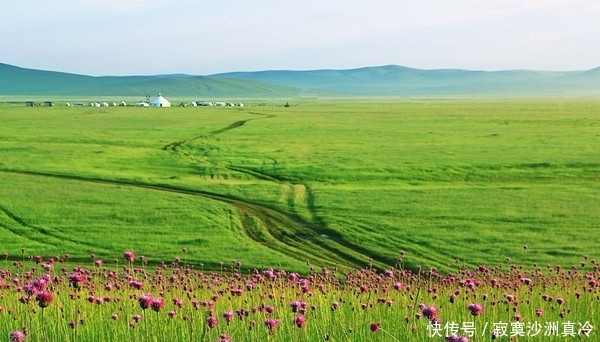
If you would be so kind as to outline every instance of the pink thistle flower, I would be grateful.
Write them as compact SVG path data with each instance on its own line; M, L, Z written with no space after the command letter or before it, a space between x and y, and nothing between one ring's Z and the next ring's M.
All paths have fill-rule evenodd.
M173 301L174 305L178 306L179 308L183 307L184 302L183 301L182 299L177 298L173 298Z
M422 312L423 316L424 316L430 320L437 317L438 313L438 311L436 307L432 306L428 307L426 307L422 309Z
M227 324L228 324L232 321L234 317L234 313L230 311L228 311L223 313L223 317L225 320Z
M292 312L296 313L301 307L301 302L299 301L294 301L290 303L290 305Z
M543 315L543 311L540 307L539 309L536 309L535 314L539 317Z
M141 289L145 286L144 285L142 282L135 280L133 280L129 282L129 284L132 288L137 289Z
M215 342L231 342L231 340L229 336L225 334L221 334L219 337L219 339Z
M272 306L269 306L265 308L265 310L268 314L272 314L275 310L276 309Z
M302 328L305 324L306 322L306 318L303 316L297 316L294 321L294 323L298 328Z
M133 321L136 321L134 322L139 323L141 321L142 317L142 316L138 314L134 314L136 315L133 315Z
M49 306L53 299L53 297L51 293L49 292L41 292L37 294L36 299L38 301L38 305L42 308Z
M483 311L483 306L479 304L470 304L468 307L468 309L473 316L477 316L481 314Z
M151 307L153 311L158 312L164 307L164 302L162 298L156 298L158 299L154 299L151 303Z
M560 305L564 304L565 300L561 297L558 297L556 300L556 302Z
M242 296L244 292L243 289L239 288L235 289L232 289L230 292L232 296Z
M153 301L152 297L148 294L142 296L138 299L138 303L139 303L141 308L144 310L148 309L151 305Z
M249 315L249 311L243 308L240 308L236 310L236 313L239 319L242 320Z
M457 295L453 293L453 294L450 295L449 299L450 303L454 303L457 297Z
M78 289L81 285L86 279L84 275L80 273L74 273L69 276L69 282L74 288Z
M370 324L370 328L371 332L375 333L376 332L379 330L380 326L381 323L377 322L374 322Z
M10 342L21 342L25 341L25 339L26 335L23 332L19 331L14 331L9 334L9 336Z
M212 329L213 328L218 325L218 319L216 317L212 316L211 316L207 318L207 323L208 327Z
M438 324L436 325L442 326L442 322L443 323L442 319L438 317L435 317L431 319L430 322L433 325Z
M125 251L123 256L128 262L133 263L135 259L135 256L133 252L131 251Z
M118 317L119 318L117 314L112 314L111 317L111 319L116 321L117 319L118 321Z
M449 342L469 342L468 338L463 336L451 335L445 337L445 340Z
M331 310L333 311L337 310L340 306L339 302L333 302L331 306Z
M46 285L47 283L45 279L41 278L38 278L33 281L32 286L38 291L43 291L46 289Z
M172 310L168 312L168 316L171 318L175 318L177 316L177 312L174 310Z
M264 322L265 325L269 330L272 333L275 328L279 325L280 321L277 319L269 319Z

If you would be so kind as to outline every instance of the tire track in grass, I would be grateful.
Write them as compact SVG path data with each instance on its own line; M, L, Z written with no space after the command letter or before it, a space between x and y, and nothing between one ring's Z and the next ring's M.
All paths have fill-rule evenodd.
M351 267L360 267L364 266L369 257L358 253L329 237L326 243L321 235L321 229L295 215L290 214L277 208L231 196L161 184L150 184L132 181L107 179L64 174L20 170L0 169L0 172L39 177L46 177L74 181L79 181L100 184L126 186L157 191L161 191L201 197L221 202L234 207L240 216L244 233L248 238L267 248L284 254L296 260L307 261L320 266L324 262ZM26 223L14 215L20 222ZM70 240L74 243L81 243L76 241Z
M253 119L243 120L237 121L233 123L226 127L212 131L208 133L200 135L187 139L182 140L167 144L167 145L163 146L162 150L175 152L177 148L183 145L192 141L209 137L240 127L244 125L244 124Z
M317 214L314 193L308 185L303 184L307 191L307 207L311 217L311 223L305 222L293 208L294 214L286 214L303 227L311 227L309 235L299 235L312 240L312 243L329 252L343 258L347 262L360 267L370 260L374 261L381 267L395 264L395 260L373 255L368 255L374 253L363 247L353 244L347 241L337 232L327 227L326 222ZM258 119L248 119L235 122L225 127L188 139L181 140L176 142L165 145L162 149L174 153L178 153L178 148L185 144L195 140L204 139L234 129L241 127L249 121ZM297 181L278 175L273 175L256 170L242 167L228 165L230 166L220 166L229 170L245 174L258 179L280 183L287 183ZM271 236L281 242L295 246L296 242L291 240L279 230L266 228ZM261 233L248 228L248 226L244 228L247 235L252 239L258 242L262 241L263 246L267 244L263 239ZM249 112L250 114L263 116L262 120L274 117L277 115L254 112ZM255 212L254 217L261 217L260 210ZM233 205L239 209L239 206ZM265 227L269 227L268 223Z
M200 135L188 139L180 140L166 145L161 148L165 151L176 151L180 146L188 143L195 140L207 138L217 134L225 132L235 128L241 127L242 126L252 119L244 120L237 121L226 127L218 129L209 133Z
M162 147L162 150L174 152L181 146L192 141L210 137L230 130L244 126L248 122L254 120L260 120L258 119L248 119L236 121L225 127L215 130L209 132L204 134L198 135L197 136L170 143ZM261 119L266 119L271 118L276 116L274 115L255 112L248 112L248 114L263 116L265 117Z

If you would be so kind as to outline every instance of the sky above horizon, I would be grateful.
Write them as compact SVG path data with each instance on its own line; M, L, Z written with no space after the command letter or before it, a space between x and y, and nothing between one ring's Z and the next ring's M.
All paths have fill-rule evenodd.
M22 67L92 75L138 75L180 73L203 75L235 71L341 69L394 64L423 69L447 68L490 71L516 69L549 70L587 70L600 66L600 47L597 36L600 31L600 1L596 0L361 0L262 0L248 1L232 0L210 1L174 0L168 1L142 0L61 0L45 1L26 0L3 2L4 14L0 26L0 62Z

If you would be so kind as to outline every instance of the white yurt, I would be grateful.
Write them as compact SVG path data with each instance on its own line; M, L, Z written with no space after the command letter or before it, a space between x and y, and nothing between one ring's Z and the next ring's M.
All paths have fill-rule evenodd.
M159 93L158 96L151 101L150 101L149 105L152 107L171 107L171 103L167 100Z

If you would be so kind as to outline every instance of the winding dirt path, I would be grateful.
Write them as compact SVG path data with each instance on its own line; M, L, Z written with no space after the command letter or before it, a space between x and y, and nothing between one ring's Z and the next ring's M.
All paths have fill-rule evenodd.
M307 205L311 218L310 222L303 219L294 212L290 213L277 208L264 206L241 199L225 198L220 195L203 193L204 196L230 204L237 209L244 222L244 230L249 238L267 247L284 253L297 259L305 258L309 260L314 259L317 255L320 260L326 260L340 264L359 268L369 260L375 261L379 266L388 265L393 261L371 255L372 252L362 247L348 242L340 234L327 227L326 221L317 214L314 191L306 184L301 184L307 189ZM200 135L165 145L162 149L178 155L179 148L183 145L197 140L210 138L218 134L242 127L248 122L254 120L263 120L275 117L277 115L257 112L246 112L252 115L261 116L258 118L236 121L225 127ZM245 174L258 179L284 184L297 183L297 180L287 179L255 170L232 165L226 166L220 165L229 170ZM260 227L251 224L253 218L261 222ZM265 232L269 235L268 240L264 236ZM181 156L186 158L186 154Z
M279 252L297 260L307 261L318 265L324 262L351 267L363 267L372 256L367 255L368 251L360 247L349 243L341 236L327 227L325 221L317 215L312 189L304 184L308 192L307 207L312 217L310 222L293 213L287 212L280 208L232 196L162 184L152 184L133 181L108 179L62 173L29 171L23 170L0 169L0 173L7 173L23 175L34 177L45 177L100 184L134 187L154 191L161 191L205 198L223 203L235 208L239 216L243 231L248 238L272 250ZM185 144L201 139L205 139L230 130L242 127L249 121L272 118L274 115L249 111L248 114L263 116L259 119L249 119L236 121L225 127L204 134L170 143L162 147L162 150L177 154L180 147ZM230 170L250 175L255 178L284 184L292 181L258 172L254 170L230 166L224 166ZM24 227L28 227L39 231L38 227L30 227L22 220L4 208L0 210L18 224ZM380 265L385 265L388 261L374 258ZM185 154L180 156L186 158Z
M157 191L182 194L206 198L230 205L236 209L240 217L244 233L252 240L268 248L279 252L298 260L305 260L315 264L320 264L324 261L351 267L360 267L364 265L368 257L358 257L353 253L348 253L344 244L332 240L326 244L320 234L320 228L295 216L276 208L234 197L200 190L195 190L165 185L149 184L131 181L117 180L53 173L4 169L0 169L0 173L6 173L38 177L44 177L100 184L125 186ZM28 226L25 222L8 211L2 210L7 216L12 218L21 225ZM331 247L332 243L337 246Z

